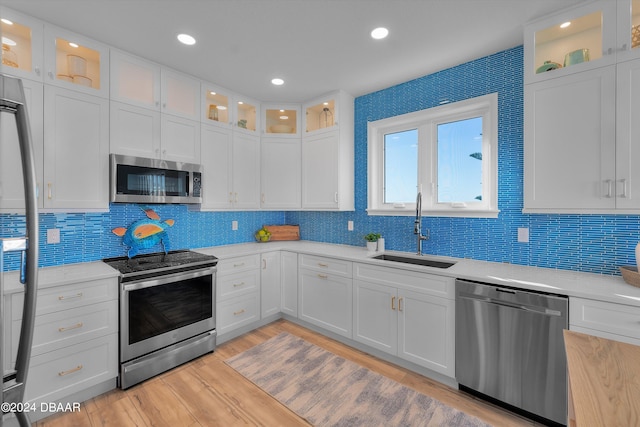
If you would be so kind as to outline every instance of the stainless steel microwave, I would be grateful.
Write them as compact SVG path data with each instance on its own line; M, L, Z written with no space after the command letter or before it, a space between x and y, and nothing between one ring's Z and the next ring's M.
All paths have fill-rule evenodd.
M201 165L163 160L111 154L110 159L110 202L131 203L159 203L198 204L202 202L202 169Z

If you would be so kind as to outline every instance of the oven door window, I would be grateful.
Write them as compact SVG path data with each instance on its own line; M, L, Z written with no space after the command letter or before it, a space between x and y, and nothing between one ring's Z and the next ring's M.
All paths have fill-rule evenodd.
M189 171L184 171L168 170L126 165L118 165L117 172L117 188L116 190L118 194L140 195L155 196L168 196L185 197L189 195Z
M129 302L129 345L134 344L159 335L213 317L212 275L206 275L199 277L140 289L128 292Z

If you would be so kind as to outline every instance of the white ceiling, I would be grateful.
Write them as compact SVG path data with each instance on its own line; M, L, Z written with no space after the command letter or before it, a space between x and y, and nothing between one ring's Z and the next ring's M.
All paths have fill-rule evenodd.
M0 4L184 72L262 101L302 102L336 89L343 89L356 97L522 44L523 23L585 0L0 0ZM388 27L391 33L384 41L374 41L369 37L370 30L378 26ZM183 31L197 38L197 44L190 47L178 43L175 36ZM274 77L282 77L286 83L278 88L269 82Z

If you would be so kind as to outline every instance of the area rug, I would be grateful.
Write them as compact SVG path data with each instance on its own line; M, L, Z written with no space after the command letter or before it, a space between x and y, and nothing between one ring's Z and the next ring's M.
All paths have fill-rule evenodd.
M361 366L287 333L282 333L224 362L314 426L467 426L472 427L489 425L477 419Z

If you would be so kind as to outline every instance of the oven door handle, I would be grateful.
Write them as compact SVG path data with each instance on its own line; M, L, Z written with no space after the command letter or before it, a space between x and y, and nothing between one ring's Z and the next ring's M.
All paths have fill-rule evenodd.
M165 275L154 278L149 278L138 281L134 281L123 284L123 291L133 291L145 288L167 284L176 282L213 274L216 272L216 267L210 267L208 268L188 271Z

